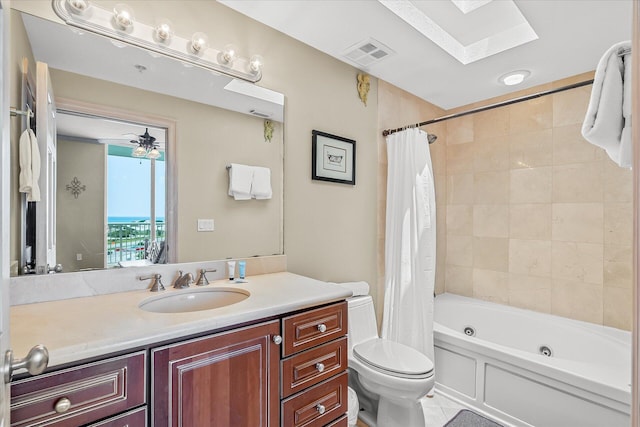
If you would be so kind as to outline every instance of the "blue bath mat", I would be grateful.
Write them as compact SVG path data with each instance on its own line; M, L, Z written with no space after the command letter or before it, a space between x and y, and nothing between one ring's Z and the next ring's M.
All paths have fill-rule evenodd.
M476 413L469 410L463 409L456 414L444 427L503 427L502 425L495 422Z

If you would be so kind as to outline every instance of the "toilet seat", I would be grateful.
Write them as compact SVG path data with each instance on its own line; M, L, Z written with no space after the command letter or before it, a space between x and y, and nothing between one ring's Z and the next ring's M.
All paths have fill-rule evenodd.
M356 359L374 369L398 377L412 379L417 379L426 378L432 376L434 367L433 363L428 357L416 350L403 344L384 339L376 338L357 345L353 349L353 353Z

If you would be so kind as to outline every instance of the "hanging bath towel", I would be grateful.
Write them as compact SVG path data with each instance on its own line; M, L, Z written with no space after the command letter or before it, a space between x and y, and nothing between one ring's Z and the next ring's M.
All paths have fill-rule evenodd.
M40 191L38 183L40 174L41 160L36 135L31 129L27 129L21 135L19 143L19 161L20 165L19 184L19 192L26 193L28 202L36 202L40 201Z
M621 167L631 167L632 161L631 118L631 43L627 41L616 44L609 49L600 60L596 69L589 105L582 128L582 135L589 142L606 150L610 158Z

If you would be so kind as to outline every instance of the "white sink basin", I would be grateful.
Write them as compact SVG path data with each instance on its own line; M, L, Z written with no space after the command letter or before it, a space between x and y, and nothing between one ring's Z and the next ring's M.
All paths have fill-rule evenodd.
M223 307L243 301L250 296L249 292L243 289L222 287L212 288L194 289L175 291L170 294L151 297L146 299L139 304L139 308L148 312L163 313L178 313L208 310Z

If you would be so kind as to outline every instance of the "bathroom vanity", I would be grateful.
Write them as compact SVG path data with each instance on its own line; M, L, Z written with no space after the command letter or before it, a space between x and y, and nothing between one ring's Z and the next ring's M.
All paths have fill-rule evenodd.
M12 381L11 420L13 426L49 425L64 426L218 426L346 426L347 396L347 306L344 300L351 293L337 286L289 273L277 273L251 277L247 284L233 284L251 294L246 300L222 308L186 313L148 313L137 306L151 296L148 291L137 291L17 306L12 307L12 340L16 352L27 352L22 348L41 342L50 350L50 367L44 374L32 377L26 376ZM35 321L48 318L42 327L33 327ZM226 286L226 281L213 282L209 287ZM183 291L171 289L165 293L177 293Z

